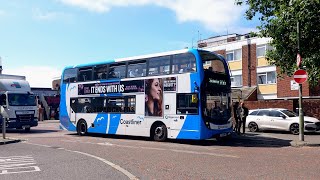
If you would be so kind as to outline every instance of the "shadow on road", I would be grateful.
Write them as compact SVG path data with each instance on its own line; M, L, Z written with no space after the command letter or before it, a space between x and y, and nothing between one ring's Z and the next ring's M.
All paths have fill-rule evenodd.
M220 146L241 147L273 147L271 148L278 147L286 147L291 146L291 140L269 137L259 136L259 134L255 134L251 133L250 134L240 135L234 134L233 133L231 138L226 139L222 140L211 139L207 140L196 141L184 140L174 140L171 142L186 144L202 146Z
M251 134L242 135L232 134L232 137L228 139L224 140L209 139L207 140L173 140L169 139L164 143L172 143L185 144L199 146L221 146L242 147L273 147L271 148L278 147L284 147L291 146L290 141L291 143L291 140L276 138L259 136L259 134L249 133ZM87 136L93 137L97 137L115 139L125 139L141 141L151 141L151 139L146 137L131 136L117 135L113 135L97 134L91 133ZM67 135L77 136L79 135L73 133Z
M263 130L265 131L260 131L258 132L263 132L265 134L275 134L273 133L279 134L288 135L297 136L298 138L298 135L293 135L291 132L287 131L279 131L267 130ZM314 136L316 135L320 135L320 134L319 130L318 132L304 132L305 135L310 135Z
M10 133L8 134L12 133L27 134L41 134L48 133L52 133L60 131L61 130L54 130L38 129L34 129L30 128L32 129L28 132L22 129L8 129L7 128L6 133ZM1 130L0 132L2 133Z

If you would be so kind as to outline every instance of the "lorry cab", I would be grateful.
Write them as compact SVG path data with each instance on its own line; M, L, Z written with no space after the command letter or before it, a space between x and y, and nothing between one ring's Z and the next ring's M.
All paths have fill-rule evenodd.
M0 105L1 105L0 109L1 119L0 126L2 126L2 119L4 118L6 122L6 128L26 129L24 131L30 131L30 128L38 125L38 112L35 95L31 91L30 84L26 81L24 76L0 75Z

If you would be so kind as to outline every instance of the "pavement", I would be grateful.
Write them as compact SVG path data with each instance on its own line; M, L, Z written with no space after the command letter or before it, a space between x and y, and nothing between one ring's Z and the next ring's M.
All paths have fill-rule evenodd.
M261 144L271 144L278 145L286 143L287 144L290 146L295 147L301 147L305 146L314 147L319 146L320 148L320 140L319 138L315 138L311 139L310 138L306 139L305 137L304 141L302 141L299 140L299 136L292 136L290 133L290 138L282 136L281 137L282 134L277 135L277 136L264 133L257 133L247 132L245 135L241 134L239 135L235 133L232 134L232 138L237 140L250 141L252 142L252 144L258 143Z

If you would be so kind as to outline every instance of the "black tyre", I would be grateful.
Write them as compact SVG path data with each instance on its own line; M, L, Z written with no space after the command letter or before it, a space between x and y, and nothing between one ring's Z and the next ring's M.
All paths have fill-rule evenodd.
M290 128L290 132L295 135L298 135L299 133L299 124L297 123L295 123L291 125Z
M29 127L27 127L23 130L25 130L25 132L30 132L31 128Z
M151 138L155 141L160 141L158 142L165 141L167 138L167 127L163 124L157 124L153 126L151 133Z
M85 120L80 120L77 125L77 133L78 135L83 136L87 134L87 124Z
M257 132L259 130L258 126L255 122L251 122L248 124L248 128L250 132Z

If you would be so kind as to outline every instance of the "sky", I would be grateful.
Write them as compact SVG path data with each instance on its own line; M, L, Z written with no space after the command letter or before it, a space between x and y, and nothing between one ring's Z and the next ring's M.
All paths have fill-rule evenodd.
M33 87L42 87L51 88L52 80L60 77L63 69L67 66L119 58L156 53L187 48L196 47L196 41L214 36L235 33L242 34L256 31L257 21L247 21L243 15L247 7L234 5L235 0L0 0L0 54L4 74L24 75Z

